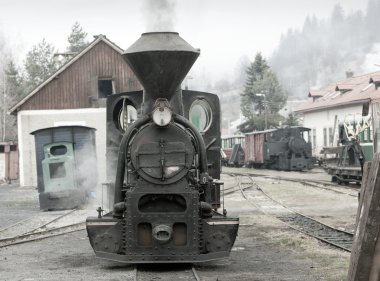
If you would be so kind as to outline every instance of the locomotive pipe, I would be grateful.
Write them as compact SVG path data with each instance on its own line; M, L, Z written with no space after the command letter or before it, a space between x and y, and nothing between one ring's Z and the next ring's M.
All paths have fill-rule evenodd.
M114 202L121 202L122 200L121 195L121 191L123 187L124 178L125 174L125 157L127 145L132 137L135 130L136 130L147 123L151 120L149 116L145 116L133 123L128 127L126 132L125 132L121 141L120 146L118 157L116 177L115 184L115 189ZM114 210L115 212L115 207Z
M196 139L199 145L198 146L198 151L200 158L200 172L203 173L207 173L208 171L207 159L206 148L203 138L199 132L194 126L191 122L182 116L176 114L174 117L174 121L187 128L190 130Z

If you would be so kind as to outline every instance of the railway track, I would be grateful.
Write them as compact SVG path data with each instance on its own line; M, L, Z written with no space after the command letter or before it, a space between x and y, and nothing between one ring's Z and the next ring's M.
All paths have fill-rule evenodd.
M179 264L174 267L171 265L162 264L158 265L153 264L148 266L140 265L136 265L134 268L134 281L140 281L155 280L159 274L159 280L175 281L179 280L188 281L200 281L202 280L194 266L190 265L185 265Z
M9 246L23 243L30 242L47 238L65 234L70 233L76 231L84 230L86 228L85 223L86 222L82 222L80 223L72 224L64 226L36 232L23 234L17 236L0 239L0 248Z
M286 206L272 198L256 183L252 177L246 176L251 182L243 182L242 176L237 176L237 180L239 189L234 192L239 191L246 200L252 204L258 209L265 214L277 218L289 227L295 230L317 239L332 246L342 249L346 251L351 251L353 240L353 234L333 227L325 224L317 220L292 210ZM248 184L252 189L247 194Z
M20 229L13 230L14 235L6 237L0 238L0 248L17 244L39 240L80 230L85 229L85 222L74 223L70 223L66 225L62 226L54 227L49 227L60 220L72 214L79 209L73 209L57 216L52 219L36 226L35 225L36 222L32 220L39 217L38 216L30 217L26 219L21 220L0 230L0 233L9 231L21 225ZM29 230L25 231L22 229L26 226ZM29 225L27 223L33 221L33 223Z
M79 209L72 209L74 210L64 211L48 212L39 213L34 216L28 217L17 222L0 229L0 238L4 238L4 234L6 235L17 236L33 232L44 229L67 216L72 214Z
M221 174L233 176L233 177L238 176L246 176L252 178L257 177L277 180L280 181L286 181L299 183L303 185L326 190L337 193L342 194L353 197L357 197L358 195L359 189L345 186L344 187L330 182L325 181L307 180L298 178L294 178L275 176L264 175L249 173L226 172Z

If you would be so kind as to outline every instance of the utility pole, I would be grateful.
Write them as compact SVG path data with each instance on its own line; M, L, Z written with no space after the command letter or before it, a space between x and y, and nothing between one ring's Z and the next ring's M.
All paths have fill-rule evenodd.
M256 94L256 96L260 96L264 97L264 109L265 125L265 130L267 130L267 105L266 96L265 92L263 92L259 94Z

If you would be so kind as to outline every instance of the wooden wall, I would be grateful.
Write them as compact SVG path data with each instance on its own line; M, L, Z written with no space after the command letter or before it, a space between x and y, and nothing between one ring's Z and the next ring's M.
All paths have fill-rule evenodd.
M20 106L19 110L61 109L70 109L96 107L102 107L105 105L104 101L98 100L98 78L113 78L116 93L128 91L140 90L142 89L136 77L124 60L119 52L118 52L103 41L99 41L98 43L54 79L47 84Z

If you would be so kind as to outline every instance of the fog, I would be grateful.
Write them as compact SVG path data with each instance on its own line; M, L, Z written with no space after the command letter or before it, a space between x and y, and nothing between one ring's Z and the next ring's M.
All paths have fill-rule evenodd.
M317 88L338 80L344 79L347 71L353 71L355 76L380 69L376 64L380 64L380 35L378 31L380 24L380 0L370 0L365 13L360 10L347 12L341 5L337 5L333 8L329 17L324 19L316 16L306 17L302 28L296 29L290 29L283 35L275 52L270 57L270 64L274 69L291 96L306 97L310 88Z
M230 83L240 79L238 74L239 62L243 56L252 60L257 52L262 52L265 57L269 59L274 51L278 50L281 34L286 34L289 28L301 30L307 16L315 15L320 20L325 21L330 15L335 4L340 2L347 15L353 11L362 10L364 14L368 0L322 0L318 1L290 0L283 1L273 0L264 1L252 0L239 0L235 1L221 0L204 0L182 1L175 0L159 1L149 1L117 0L111 1L91 0L68 0L63 3L44 0L27 1L23 0L4 1L0 0L0 28L4 33L7 41L17 62L21 65L28 50L44 38L48 42L53 43L61 52L67 48L67 37L74 22L78 21L89 35L91 41L93 35L104 34L119 46L125 49L138 39L141 33L149 31L156 31L163 28L176 31L194 47L201 49L201 56L195 64L191 76L190 85L199 88L224 80Z

